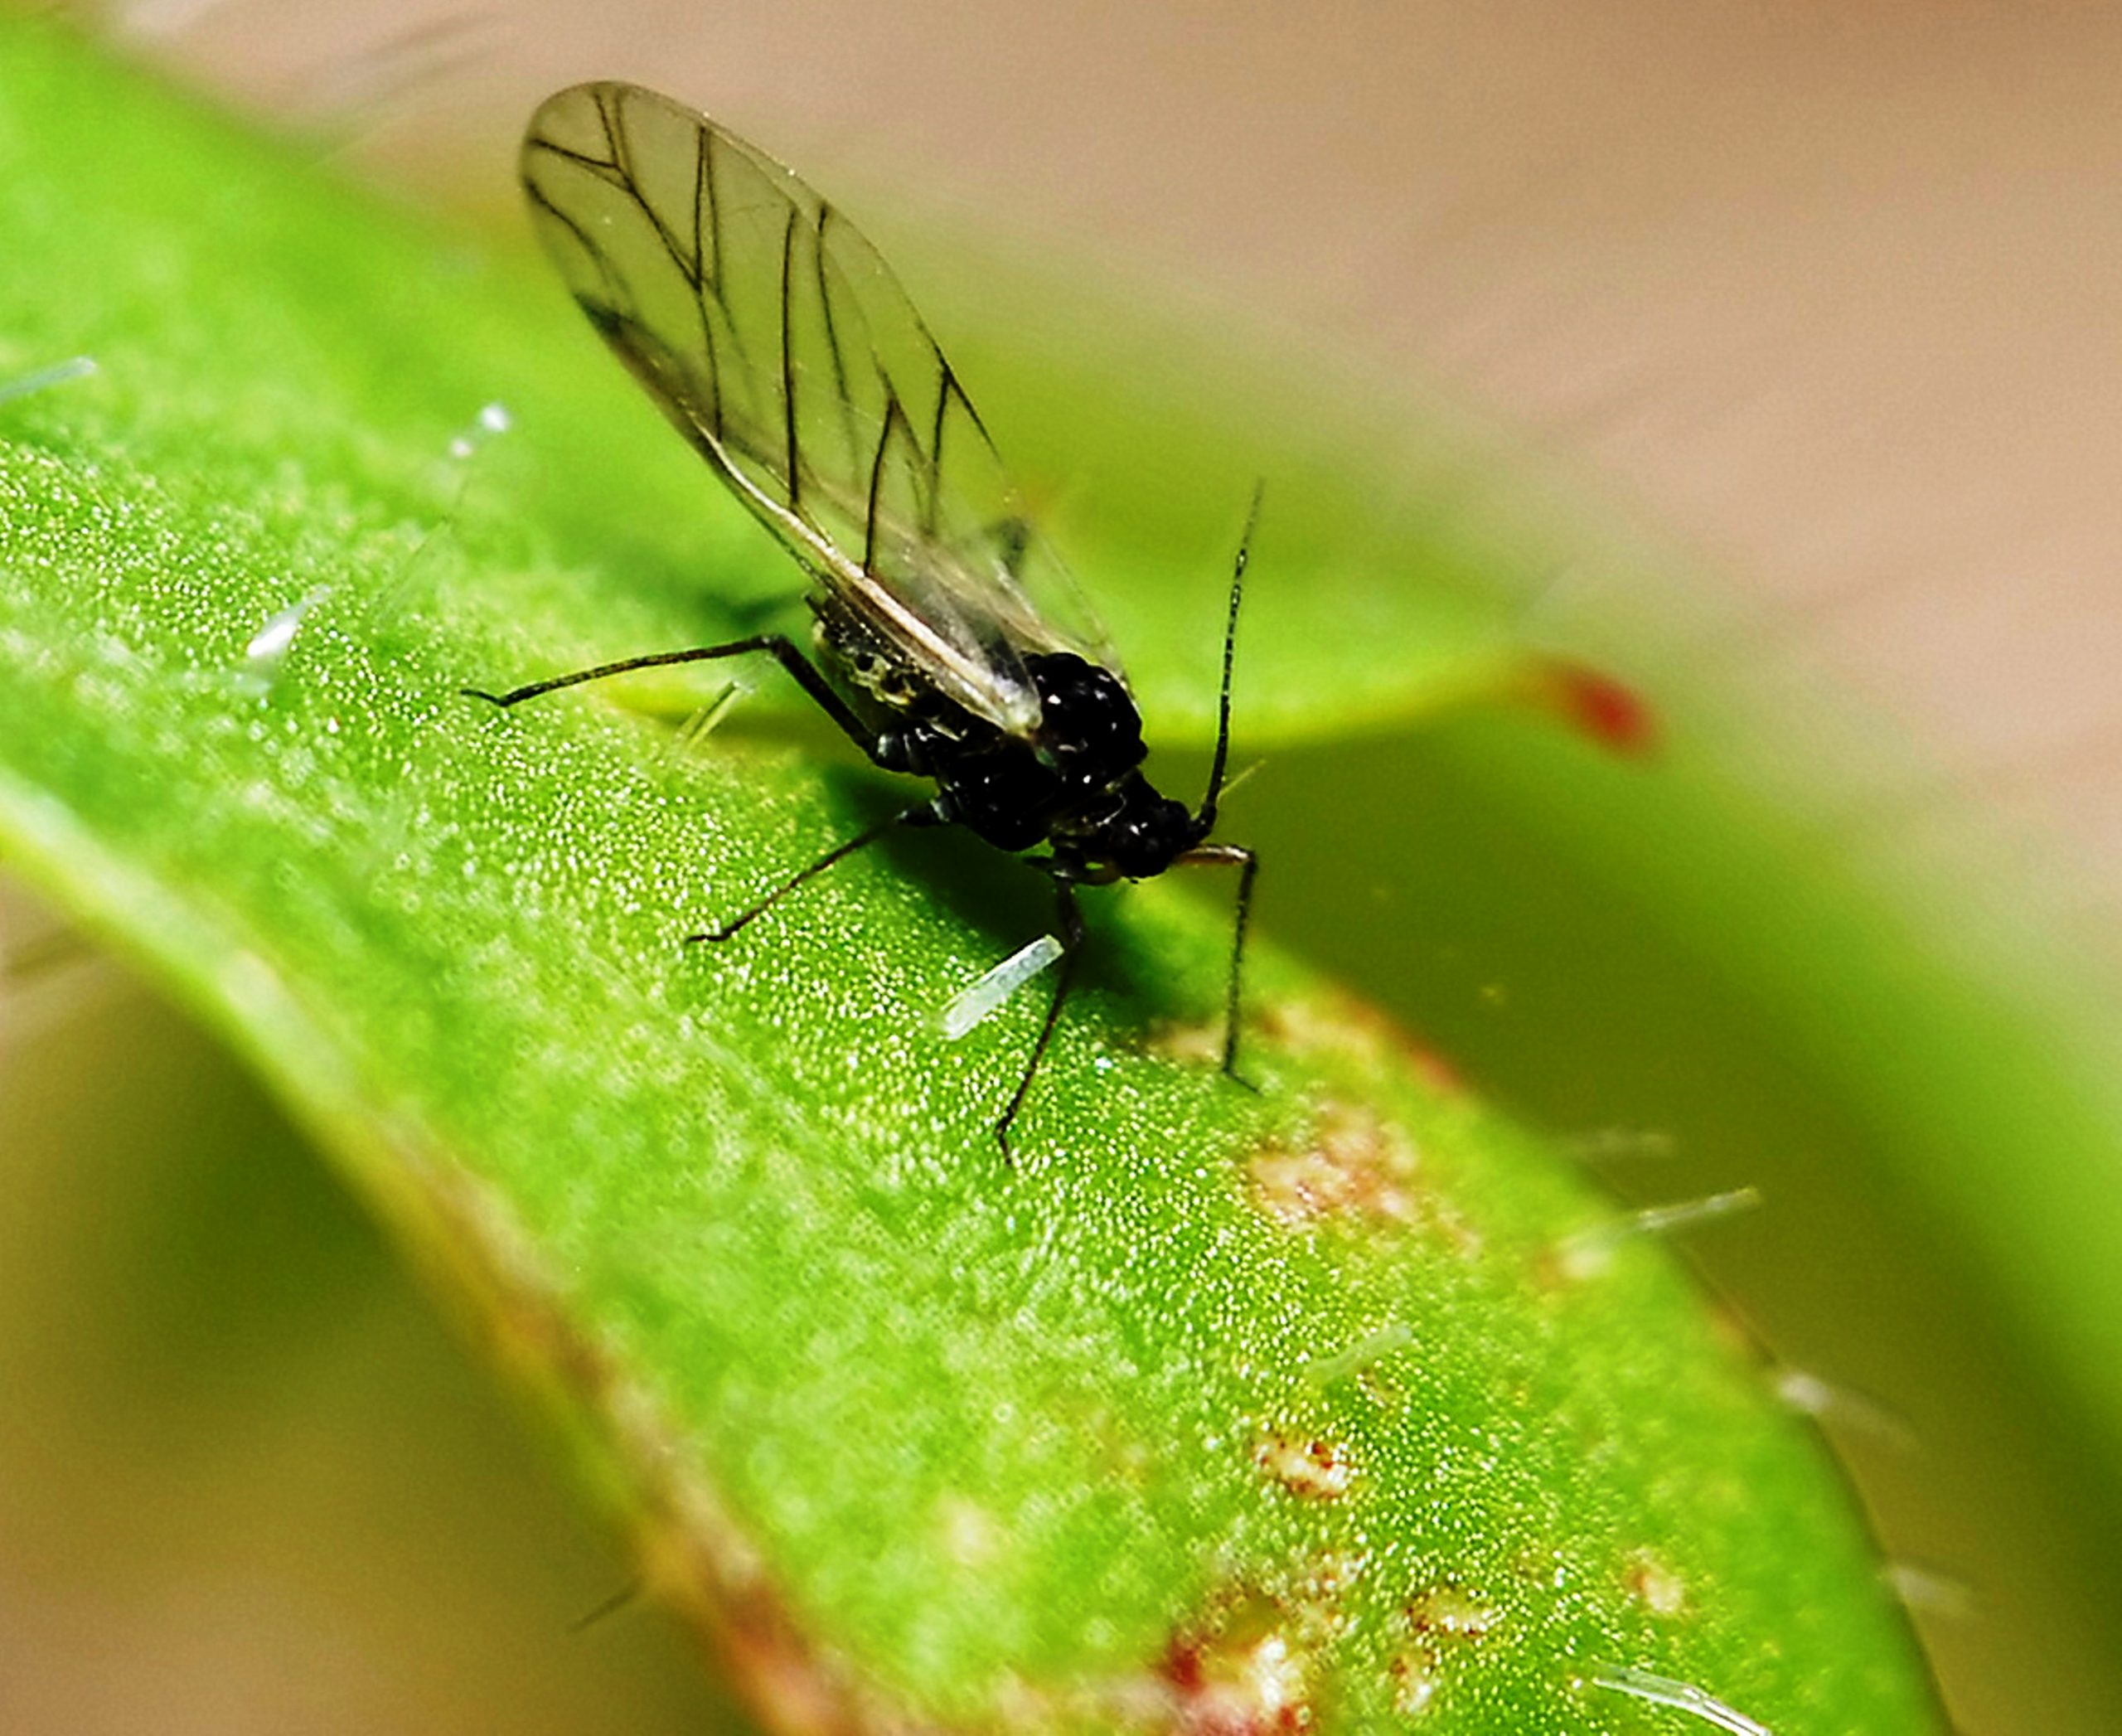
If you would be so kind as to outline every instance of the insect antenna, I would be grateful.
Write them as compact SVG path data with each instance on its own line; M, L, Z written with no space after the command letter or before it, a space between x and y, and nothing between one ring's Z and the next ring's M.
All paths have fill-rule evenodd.
M1256 483L1234 562L1229 594L1222 661L1218 731L1206 793L1194 819L1194 838L1206 838L1214 829L1218 803L1223 793L1228 759L1236 630L1242 599L1243 578L1249 560L1250 546L1257 523L1264 487L1264 480Z
M1223 1072L1234 1081L1256 1091L1258 1088L1238 1070L1238 1052L1242 1028L1242 979L1244 950L1258 858L1252 850L1243 846L1204 843L1214 827L1227 773L1236 630L1242 601L1243 584L1264 492L1264 480L1256 483L1233 565L1223 651L1217 736L1206 794L1193 822L1193 845L1174 861L1193 865L1235 866L1241 870L1234 914L1230 969L1228 981Z

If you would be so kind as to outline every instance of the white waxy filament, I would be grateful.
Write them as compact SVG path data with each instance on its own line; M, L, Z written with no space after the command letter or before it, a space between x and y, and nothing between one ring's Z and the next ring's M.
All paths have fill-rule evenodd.
M1774 1736L1769 1728L1725 1704L1698 1686L1631 1667L1616 1667L1598 1671L1587 1679L1590 1685L1690 1714L1703 1722L1732 1736Z
M944 1036L952 1040L959 1040L991 1016L1017 990L1060 957L1063 949L1059 941L1050 933L1042 935L992 967L955 997L942 1010L941 1024Z
M305 616L317 604L330 594L330 587L317 587L289 606L274 614L247 643L244 658L254 673L268 676L275 672L291 646Z
M0 402L28 395L97 371L97 365L92 357L78 356L9 381L0 381Z

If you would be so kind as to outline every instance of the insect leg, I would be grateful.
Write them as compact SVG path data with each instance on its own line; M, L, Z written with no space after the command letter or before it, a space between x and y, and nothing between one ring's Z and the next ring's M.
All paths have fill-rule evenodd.
M1052 997L1029 1062L1006 1108L995 1126L995 1133L1005 1161L1014 1161L1009 1142L1009 1130L1025 1100L1035 1075L1050 1044L1073 983L1074 970L1085 933L1073 884L1068 880L1055 878L1063 950L1058 966Z
M1257 522L1264 484L1257 484L1234 562L1228 606L1227 622L1223 650L1218 732L1206 795L1195 817L1195 837L1205 838L1213 829L1223 785L1228 758L1235 638L1242 598L1243 577L1248 563L1251 541Z
M889 817L839 845L772 890L758 903L719 928L685 937L686 943L716 943L728 939L787 895L846 857L870 845L899 826L918 827L940 824L930 804L925 802Z
M1253 890L1259 865L1257 854L1248 847L1229 844L1206 844L1189 850L1175 859L1177 863L1205 866L1235 866L1240 869L1227 997L1227 1028L1222 1070L1230 1078L1252 1090L1258 1088L1237 1071L1236 1060L1242 1025L1241 1006L1242 966Z
M787 635L768 633L715 646L642 656L602 664L497 694L471 688L459 690L466 696L482 699L504 708L558 690L640 669L712 660L762 651L774 657L841 730L874 758L874 739Z

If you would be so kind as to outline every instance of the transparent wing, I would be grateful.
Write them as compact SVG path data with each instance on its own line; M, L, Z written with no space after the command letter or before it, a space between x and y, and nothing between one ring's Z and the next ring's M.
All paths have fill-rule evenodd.
M582 309L656 402L743 500L849 612L951 697L1006 730L1029 735L1039 724L1039 701L1020 660L1024 651L1073 650L1109 667L1117 667L1064 568L1027 523L981 419L919 317L873 247L797 176L705 117L644 88L606 81L576 86L548 99L531 119L520 170L543 240Z

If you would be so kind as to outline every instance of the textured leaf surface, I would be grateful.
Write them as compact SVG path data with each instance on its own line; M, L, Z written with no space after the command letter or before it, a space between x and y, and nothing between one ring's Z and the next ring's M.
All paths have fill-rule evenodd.
M1045 919L1010 868L941 837L852 865L715 954L676 944L875 809L876 793L811 755L730 734L687 753L656 724L587 697L498 717L456 697L458 685L710 629L700 570L770 594L782 571L602 359L550 286L378 211L249 138L15 27L0 65L0 231L38 270L8 287L7 369L87 352L99 375L0 407L0 833L10 861L167 982L273 1081L395 1232L546 1379L647 1539L659 1583L697 1610L756 1706L787 1728L895 1725L1386 1729L1634 1732L1674 1720L1588 1681L1625 1666L1698 1684L1780 1732L1935 1729L1922 1680L1839 1481L1659 1249L1601 1239L1606 1213L1572 1172L1374 1022L1272 958L1257 987L1256 1099L1202 1059L1224 938L1221 917L1154 886L1107 901L1097 966L1003 1169L986 1131L1037 1012L1020 1001L956 1046L934 1029L947 998ZM1499 643L1398 576L1370 599L1376 669L1321 685L1299 635L1260 632L1267 714L1293 730L1427 701ZM1141 671L1192 609L1151 561L1112 610ZM468 461L446 454L489 400L515 423ZM260 629L305 602L283 656L258 652Z

